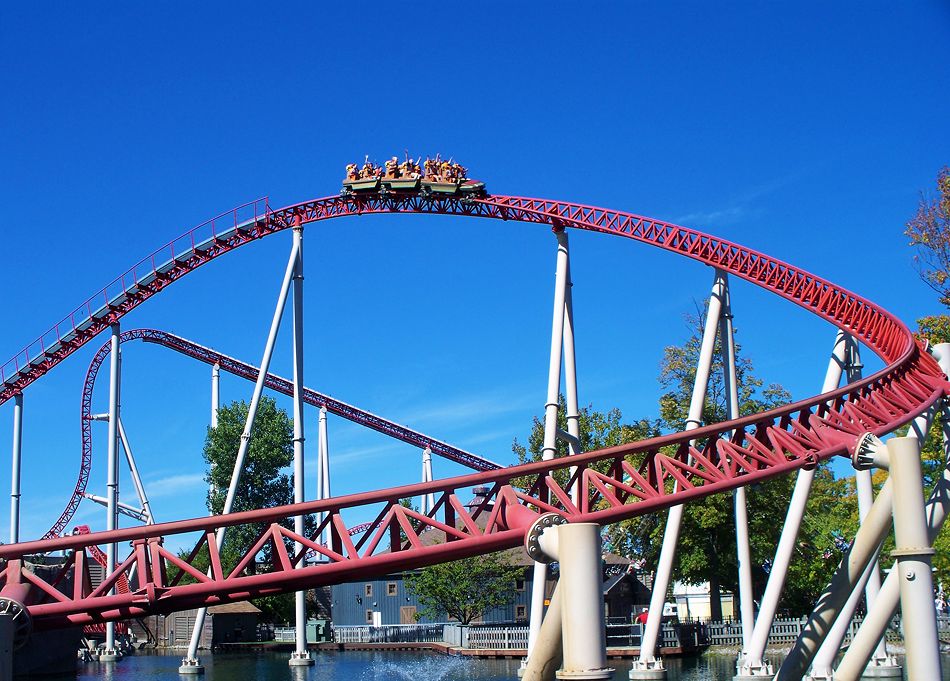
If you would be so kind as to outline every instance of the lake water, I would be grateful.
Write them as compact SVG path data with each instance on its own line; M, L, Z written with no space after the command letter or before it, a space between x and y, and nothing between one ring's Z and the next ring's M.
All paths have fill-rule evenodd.
M206 671L205 681L516 681L520 660L475 659L454 657L433 653L399 652L347 652L314 652L316 664L312 667L290 668L287 662L290 653L225 653L201 655ZM84 681L157 681L195 679L202 678L179 676L180 654L157 654L137 653L114 664L80 663L77 677L56 677L55 681L73 680ZM731 681L734 671L734 659L729 656L706 655L701 657L668 658L669 681ZM611 660L609 665L616 669L614 680L626 680L630 664L629 660ZM944 657L944 680L950 681L950 657Z

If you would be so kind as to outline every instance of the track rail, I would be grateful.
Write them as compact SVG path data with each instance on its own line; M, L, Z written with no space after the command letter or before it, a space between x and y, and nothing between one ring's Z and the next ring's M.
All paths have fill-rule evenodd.
M325 407L327 411L401 441L422 448L429 447L432 453L477 471L494 470L502 467L498 464L308 388L304 388L303 398L306 403L318 407ZM111 350L111 341L101 346L91 361L84 380L81 402L81 459L79 475L73 494L58 519L44 535L44 539L59 536L73 518L86 490L91 469L93 449L91 418L93 389L98 372ZM259 368L167 332L151 329L134 329L120 333L120 343L137 340L160 345L210 365L218 364L226 372L256 382ZM293 395L293 382L269 372L265 380L265 387L289 396Z
M885 368L866 379L822 395L748 417L600 451L425 483L296 505L78 536L0 546L2 584L29 582L48 600L27 605L38 627L51 627L100 621L225 602L384 574L518 545L537 511L558 511L573 521L610 523L788 473L848 450L862 431L883 435L924 411L947 392L948 383L934 360L919 349L908 329L887 311L828 281L754 251L690 229L631 214L568 203L517 197L492 197L477 200L392 194L352 198L332 197L289 206L235 227L233 236L202 242L123 292L103 317L94 316L86 331L101 329L191 270L240 245L298 224L368 213L418 213L459 215L546 224L556 229L577 228L625 236L717 267L792 301L855 336L885 361ZM84 591L85 548L110 542L132 542L132 552L96 590ZM236 565L222 566L213 533L218 527L263 522L268 529ZM72 593L63 593L23 568L23 558L33 552L71 551L61 579L72 579ZM330 548L285 529L278 522L293 515L326 512L326 526L332 535ZM53 352L8 378L4 400L62 360ZM190 556L182 560L163 547L163 537L190 532L202 534ZM400 497L437 494L436 506L427 517L398 505ZM354 544L343 515L375 513L376 517L366 534ZM483 505L471 512L458 496L473 485L486 485L491 489ZM131 594L108 595L109 588L135 565L141 580ZM260 574L245 574L255 555L269 542L273 546L274 564ZM419 536L430 527L446 532L447 543L425 546ZM190 563L203 548L213 557L210 577ZM321 553L326 561L296 569L306 551ZM575 480L581 484L580 504L575 505L567 491ZM84 343L89 339L77 334L59 343ZM169 579L166 567L177 566L179 576ZM292 554L292 541L300 541L304 550ZM192 584L180 584L185 573L197 580ZM560 485L556 472L571 479Z

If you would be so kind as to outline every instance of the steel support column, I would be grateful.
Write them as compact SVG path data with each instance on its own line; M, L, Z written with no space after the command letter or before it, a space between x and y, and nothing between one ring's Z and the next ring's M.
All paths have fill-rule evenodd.
M14 398L14 403L12 447L11 494L9 543L17 543L19 539L20 504L21 490L20 485L21 475L23 408L23 393L17 393Z
M223 516L231 512L244 467L244 463L264 384L270 365L276 340L298 259L300 241L295 238L282 282L275 311L269 331L259 371L231 477L229 487L222 512ZM196 657L207 608L200 608L197 613L187 654L179 668L179 674L202 674L205 670ZM215 540L218 547L222 547L227 527L220 527L215 534Z
M433 479L432 462L431 448L427 447L423 450L422 459L422 482L431 482ZM435 503L434 498L434 494L423 494L420 498L421 514L428 515L434 507Z
M211 399L211 413L210 424L211 428L217 428L218 422L218 411L220 407L220 364L215 363L212 368Z
M909 679L941 679L941 669L931 567L934 552L927 531L927 521L921 492L922 478L919 441L915 438L897 437L887 442L894 502L893 516L894 520L895 548L892 555L896 557L906 654L905 662Z
M554 232L558 242L556 261L555 284L547 393L545 408L542 460L551 460L556 456L557 433L558 399L561 376L561 366L567 290L569 250L567 234L563 228L555 228ZM543 619L545 590L548 572L546 564L535 562L533 573L532 592L527 656L519 670L523 672L527 660L531 655Z
M328 443L327 412L326 408L322 407L319 414L318 431L318 467L317 500L327 499L331 496L330 487L330 477ZM329 546L330 538L330 530L327 526L322 533L321 543L325 546ZM322 524L327 513L321 512L318 517L318 523ZM317 560L323 560L322 556Z
M753 593L746 493L746 487L739 487L733 492L735 517L740 610L742 631L742 652L748 649L754 624L754 597ZM723 358L724 387L727 400L727 418L731 420L739 417L738 383L731 297L727 276L724 272L723 277L724 287L723 304L719 322L720 345Z
M635 660L629 674L629 679L665 679L666 672L661 659L656 656L656 646L662 621L663 607L671 578L673 564L683 512L683 505L678 505L670 508L652 591L647 622L644 628L639 658ZM700 426L715 347L715 342L726 286L724 273L716 269L710 295L695 379L685 429L689 431Z
M748 678L773 676L775 670L763 657L795 547L815 474L813 467L798 472L783 527L749 644L738 662L736 681L743 681ZM841 380L847 352L847 334L838 330L821 390L823 394L837 388Z
M564 375L566 408L566 424L569 437L568 442L570 455L580 453L579 404L577 384L576 361L573 318L572 287L572 282L569 257L568 256L565 296L563 343ZM576 480L572 490L572 499L575 505L580 505L580 480ZM576 468L572 467L569 472L572 477L576 473ZM567 232L563 234L565 248L567 245Z
M297 256L293 277L293 414L294 429L293 450L294 484L294 503L299 504L305 502L305 451L304 406L303 396L304 382L303 374L304 368L303 319L304 304L303 289L304 280L303 261L303 228L298 219L293 229L293 238ZM295 650L289 658L289 666L309 666L315 664L307 649L306 632L307 615L306 611L305 590L295 591ZM294 516L294 532L301 536L305 536L304 515ZM299 570L305 566L304 545L298 541L295 545L295 554L301 558L296 566Z
M118 528L118 447L119 443L118 426L120 415L120 373L121 369L120 344L120 325L114 322L111 326L111 342L108 433L107 527L108 532ZM99 661L115 661L120 655L115 647L115 625L112 621L106 623L105 647ZM106 548L107 565L105 574L110 575L115 571L117 555L117 547L115 543L109 543ZM110 591L110 596L116 592L114 586Z
M839 681L856 681L868 673L877 676L877 667L871 662L879 641L883 639L886 630L896 612L900 596L899 570L897 565L893 565L882 585L874 605L869 609L861 626L857 632L835 672L834 678ZM931 544L936 539L950 510L950 471L945 467L943 475L937 482L925 507L928 527L928 539ZM942 414L944 461L950 461L950 413L944 405ZM916 437L921 442L925 441L926 430L921 432L920 427L913 427L908 432L908 437ZM950 360L950 345L943 345L946 355ZM945 366L945 360L941 358L941 366Z

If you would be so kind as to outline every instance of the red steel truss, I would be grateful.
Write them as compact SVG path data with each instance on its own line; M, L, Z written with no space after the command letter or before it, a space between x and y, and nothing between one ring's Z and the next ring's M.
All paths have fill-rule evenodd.
M104 314L81 321L84 332L59 336L59 348L32 361L29 349L12 363L0 400L8 398L87 341L88 337L196 267L242 244L296 224L365 213L419 213L460 215L549 224L556 229L571 227L621 235L686 256L736 275L798 304L856 337L884 360L887 366L872 376L829 393L766 412L690 431L579 455L425 483L276 508L2 546L0 584L31 584L42 597L27 604L37 626L42 628L126 618L360 579L516 546L523 541L526 527L538 512L558 511L574 522L613 522L788 473L848 450L862 431L882 435L921 413L947 392L948 383L934 360L919 348L907 328L888 312L830 282L752 250L693 230L630 214L560 202L516 197L436 198L397 194L351 198L330 196L264 214L208 241L191 238L192 250L173 258L124 289ZM265 528L258 541L235 565L223 565L213 534L218 527L262 522ZM131 541L132 551L95 590L86 587L87 547ZM67 551L70 557L59 577L47 583L24 568L24 559L33 553ZM314 538L327 526L332 536L329 548L287 529L278 523L297 514L327 513ZM187 560L163 548L163 537L193 532L202 534ZM436 507L426 516L400 506L398 499L430 493L437 495ZM345 515L363 515L377 513L367 532L355 543L350 537ZM467 509L459 498L475 484L491 489L479 508ZM266 544L272 545L273 564L252 575L245 569ZM107 595L110 589L136 565L134 589L128 594ZM419 536L430 527L446 532L446 543L425 546ZM209 577L191 563L203 548L212 559ZM574 504L568 491L576 480L581 486L580 504ZM311 550L325 560L297 568ZM295 554L292 542L299 541L305 549ZM180 583L186 573L196 582Z

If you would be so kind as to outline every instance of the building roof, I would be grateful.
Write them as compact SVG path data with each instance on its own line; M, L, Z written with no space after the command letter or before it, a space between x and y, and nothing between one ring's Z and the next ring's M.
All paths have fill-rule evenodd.
M235 602L232 603L209 606L207 610L212 614L255 614L263 612L250 602Z

